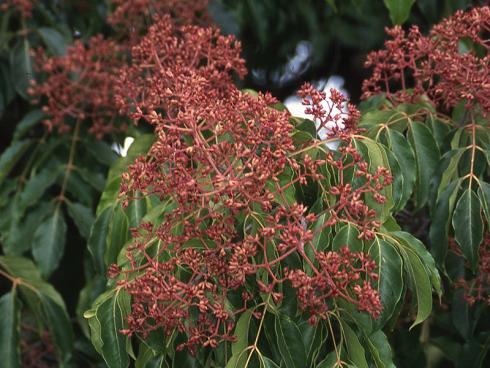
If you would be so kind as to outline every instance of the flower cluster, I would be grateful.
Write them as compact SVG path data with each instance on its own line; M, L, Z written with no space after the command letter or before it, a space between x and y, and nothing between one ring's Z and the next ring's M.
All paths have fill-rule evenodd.
M240 43L231 36L223 37L217 29L192 26L176 26L169 15L158 18L154 25L150 27L147 35L141 39L140 43L132 48L132 64L120 70L120 77L115 86L115 101L123 113L130 113L134 120L142 118L155 125L163 120L157 109L165 109L167 117L172 116L176 118L175 111L186 104L192 107L194 99L204 96L211 101L219 99L232 85L232 72L236 73L240 78L246 74L245 62L240 56Z
M211 23L207 12L208 0L110 0L115 8L112 14L109 15L108 22L118 30L120 34L128 35L130 40L138 40L141 33L147 30L150 23L152 23L155 16L162 16L166 14L172 17L173 21L179 24L190 24L203 25Z
M415 25L407 33L399 26L387 30L388 35L393 39L385 42L385 49L369 54L365 66L374 68L371 77L363 83L364 98L384 91L389 99L401 101L410 101L425 94L434 102L450 109L463 100L468 107L477 104L486 114L490 109L490 57L489 53L490 43L490 7L479 7L466 12L459 11L453 16L434 26L427 36L422 35ZM408 90L412 87L413 91Z
M5 12L11 8L12 8L18 11L25 17L30 17L32 13L33 5L34 5L32 0L4 0L0 6L0 11Z
M333 127L331 136L343 142L338 152L320 150L314 160L307 151L323 145L314 137L303 143L297 143L293 138L297 123L287 111L274 108L278 101L268 94L255 95L238 90L233 83L233 75L242 76L247 72L240 56L240 45L231 37L223 37L211 28L204 29L193 26L174 26L169 16L159 18L132 51L132 64L122 70L116 89L116 100L120 110L136 121L143 121L153 125L157 139L146 156L139 157L122 176L121 195L125 204L148 196L160 201L161 215L156 223L144 223L133 230L133 242L126 250L127 262L121 267L111 266L110 277L118 277L118 284L132 296L132 305L125 334L147 334L162 327L168 335L177 330L188 338L177 347L195 352L198 345L214 347L224 341L233 341L234 320L246 309L257 306L256 296L265 292L273 303L280 304L288 287L296 290L299 304L313 323L325 317L335 298L342 298L377 318L381 310L379 294L370 282L376 280L375 264L366 254L345 248L341 251L327 251L329 244L315 244L319 232L345 222L358 227L361 239L371 239L379 225L375 212L366 205L365 197L370 194L381 204L385 199L379 192L391 183L391 175L384 169L370 170L353 143L359 112L349 104L348 113L334 114L317 108L324 96L306 84L300 92L305 104L325 126ZM323 211L318 213L295 197L296 188L305 188L311 182L320 183L328 192L321 198ZM333 187L324 168L331 168L340 179ZM343 105L346 100L338 93L333 93L335 106ZM348 184L346 171L353 171L357 184ZM297 259L309 268L307 273L293 261Z
M485 238L479 248L479 259L478 268L476 273L476 277L469 281L462 278L455 283L456 288L464 288L464 297L469 304L472 305L476 302L481 301L490 305L490 234L485 234ZM451 249L461 256L461 252L453 238L450 242Z
M114 41L103 39L101 35L91 38L87 47L80 40L67 49L66 55L49 57L41 50L36 53L38 71L47 75L46 79L40 83L33 81L28 92L38 100L43 100L43 111L50 117L44 121L49 131L54 129L61 133L68 131L72 128L68 120L90 122L89 131L99 139L103 138L106 134L116 132L125 129L125 124L119 124L117 110L113 101L113 88L119 68L124 64L119 47Z

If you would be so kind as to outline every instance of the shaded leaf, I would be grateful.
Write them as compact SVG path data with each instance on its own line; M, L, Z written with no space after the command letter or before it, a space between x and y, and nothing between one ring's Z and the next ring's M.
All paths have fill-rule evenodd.
M15 287L13 290L3 295L0 299L0 312L1 316L0 321L0 354L2 361L2 367L7 368L13 368L20 367L20 304L17 299Z
M465 257L468 261L475 272L478 262L478 250L483 238L483 224L480 212L481 210L480 202L476 194L468 187L458 200L453 216L452 221L454 229L456 242L458 243Z
M43 276L48 276L57 268L62 257L63 256L67 229L64 217L59 207L57 207L52 215L47 218L38 228L34 234L32 249L33 256L40 269Z
M86 239L88 239L92 225L94 221L94 216L91 209L81 204L68 201L67 203L68 213L75 223L81 235Z

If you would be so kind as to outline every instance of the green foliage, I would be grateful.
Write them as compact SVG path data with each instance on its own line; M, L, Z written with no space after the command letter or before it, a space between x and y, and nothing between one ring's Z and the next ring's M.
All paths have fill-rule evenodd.
M372 174L380 165L389 169L394 177L393 183L381 190L387 201L380 205L369 193L363 198L376 212L380 227L372 240L361 239L359 228L350 222L326 228L329 217L325 205L334 201L329 189L339 181L327 166L321 170L326 178L319 184L293 185L273 199L277 204L304 203L319 217L310 227L314 235L312 243L317 251L338 251L346 244L352 252L367 252L377 264L378 279L376 283L383 309L377 320L344 301L333 303L323 319L310 326L307 313L298 309L294 289L286 282L283 287L284 301L274 301L270 293L262 292L242 311L234 316L236 341L226 341L216 349L202 348L194 356L175 349L184 336L175 331L152 330L148 336L122 334L132 307L131 296L114 280L106 278L112 264L127 267L126 250L135 243L130 230L145 222L158 225L176 203L153 196L125 205L119 195L122 175L138 157L147 153L156 137L147 127L132 127L127 134L137 137L126 157L117 157L110 144L123 142L123 135L109 135L98 141L88 132L86 121L68 121L72 129L64 134L48 132L41 122L47 117L39 105L29 107L28 87L32 78L40 79L30 49L41 48L51 55L64 55L79 33L84 42L101 31L107 37L118 38L106 22L109 2L92 1L36 2L30 18L11 8L0 13L0 120L2 132L0 159L0 276L4 279L0 301L0 354L3 368L24 366L28 344L44 346L43 335L53 347L45 359L61 367L270 367L401 367L425 364L429 367L482 367L487 365L490 340L488 307L483 302L467 303L466 290L453 288L462 279L472 279L479 272L482 243L487 239L490 222L490 133L487 120L476 107L467 113L463 105L443 114L427 101L395 104L378 95L363 104L361 126L367 130L354 141ZM358 62L367 50L381 43L384 25L411 22L425 26L473 2L469 1L404 0L364 1L224 1L212 3L228 15L217 20L240 35L249 67L258 73L244 83L284 92L278 79L299 41L308 40L315 51L308 67L312 75L331 63L338 70L342 62L329 57L341 53L343 61ZM292 136L297 145L317 138L311 122L297 118ZM256 218L235 218L244 233L259 233L264 213L257 209ZM329 150L322 145L306 151L314 159L324 159ZM287 173L278 178L280 185L286 185L295 178ZM307 274L313 270L306 260L295 260ZM163 247L159 239L147 251L157 253ZM249 282L265 281L271 276L264 273ZM190 241L189 247L199 247L199 243ZM310 260L314 259L310 249L306 251Z

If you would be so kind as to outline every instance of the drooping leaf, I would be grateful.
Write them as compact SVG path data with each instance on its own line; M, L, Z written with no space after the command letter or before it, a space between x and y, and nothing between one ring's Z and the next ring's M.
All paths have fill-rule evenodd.
M383 307L381 314L375 322L381 328L390 319L397 305L400 301L403 289L403 266L401 257L393 245L382 239L376 237L368 252L378 265L379 283L378 289Z
M415 154L417 166L417 184L415 192L415 200L417 209L420 208L427 203L429 192L429 185L438 163L440 155L437 145L430 131L426 126L419 122L411 122L408 136Z
M431 251L437 264L441 267L445 260L448 247L448 234L455 202L461 181L457 180L448 185L444 191L440 195L437 201L433 215L431 217L432 220L429 232L429 236L431 247Z
M94 216L91 209L79 203L75 203L70 201L67 204L68 213L75 223L81 235L86 239L88 239L92 225L94 221Z
M91 333L91 340L96 350L103 358L109 368L123 368L129 366L129 357L126 351L126 343L127 337L123 335L120 331L126 327L125 318L129 312L130 299L128 294L120 289L115 290L111 290L101 295L94 303L94 307L83 315L88 321Z
M21 366L20 359L20 304L17 298L16 291L14 288L13 290L3 295L0 299L0 312L1 316L0 321L0 354L2 367L9 368L16 368Z
M22 138L37 124L46 116L40 109L36 109L29 112L16 124L14 133L13 137L13 141L16 141Z
M30 44L26 36L14 46L10 55L11 77L11 81L14 86L16 91L25 99L29 98L27 90L33 77L33 73L32 62L30 54Z
M378 330L369 335L365 335L365 340L372 357L377 368L395 368L393 361L393 354L391 350L391 347L385 334L380 330Z
M128 219L120 204L114 208L112 216L112 221L110 222L110 226L109 241L106 248L104 255L104 259L106 266L116 262L119 253L128 239Z
M399 163L403 177L403 191L401 200L397 208L403 208L412 194L416 179L416 162L414 153L410 145L408 145L405 137L398 131L391 129L387 129L387 134L389 147L395 156Z
M39 324L48 328L56 348L60 362L68 362L71 356L73 348L74 336L70 320L63 300L58 292L49 284L43 280L38 269L31 260L22 257L10 256L0 256L0 267L13 277L19 280L19 289L28 307L35 317Z
M476 194L469 188L463 192L456 205L453 216L452 221L455 234L455 239L461 248L463 254L470 264L474 272L477 268L479 247L483 237L483 224L481 216L481 209L480 202Z
M110 221L111 221L113 213L113 207L106 207L97 217L94 222L93 226L92 226L87 246L92 258L96 270L101 274L105 274L106 266L104 260L104 255L106 251L108 239Z
M350 360L354 363L356 367L361 368L368 368L368 364L365 355L365 351L358 338L356 334L348 324L342 321L341 320L341 324L345 339L345 343Z
M32 249L32 252L35 260L38 265L43 276L49 276L58 266L64 252L67 226L62 212L60 207L57 207L52 215L46 218L46 219L38 228L34 234Z
M296 324L287 316L282 315L275 318L275 329L278 349L287 368L298 368L303 367L306 361L307 361L306 350L302 342L301 332Z
M427 272L430 276L430 279L432 286L440 298L442 295L441 282L441 278L436 266L433 258L422 242L416 238L411 234L407 232L397 231L392 233L401 243L405 245L409 248L414 251L421 260Z
M409 17L411 8L416 0L384 0L385 5L389 11L390 18L393 24L401 24L405 22Z
M33 141L27 140L23 140L12 143L0 156L0 185L7 176L24 153L29 147Z
M44 27L37 28L37 30L47 47L51 52L52 54L57 55L61 55L65 54L66 50L67 41L63 35L56 30L52 28Z

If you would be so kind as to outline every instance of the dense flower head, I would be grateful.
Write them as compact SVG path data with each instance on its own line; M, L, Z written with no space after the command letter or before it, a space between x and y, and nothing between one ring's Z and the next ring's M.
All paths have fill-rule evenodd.
M246 73L245 62L240 56L241 47L239 42L235 40L233 36L222 36L217 29L192 26L176 26L169 15L157 19L154 25L150 27L147 35L141 39L140 43L132 47L132 61L131 66L124 68L120 71L120 77L115 88L117 105L125 112L136 112L132 118L139 119L143 114L147 115L146 120L151 122L158 119L158 108L168 110L167 114L172 115L173 106L193 105L189 99L202 99L203 95L210 99L219 98L221 93L231 85L233 73L242 78ZM149 114L155 117L150 119Z
M9 10L9 9L13 9L20 12L24 17L30 17L32 14L33 5L34 5L32 0L4 0L0 6L0 11L5 12Z
M422 35L415 25L407 33L399 25L386 31L392 39L385 42L385 49L370 53L367 58L366 66L373 69L371 77L363 83L364 98L382 92L386 93L388 98L397 101L411 101L425 94L434 102L446 108L452 108L463 100L467 107L477 105L487 114L490 110L490 7L479 7L466 12L460 11L433 27L427 36Z
M109 15L108 22L117 29L119 33L128 35L130 40L138 41L140 34L148 29L148 25L152 23L155 16L162 16L167 14L172 17L173 21L178 24L188 24L205 25L210 23L210 18L207 11L208 4L208 0L111 0L111 3L114 7L113 13Z
M39 102L43 104L43 110L48 116L44 123L50 131L55 130L61 133L71 130L71 126L68 120L79 120L91 124L88 130L99 139L103 138L106 134L124 130L126 124L120 124L116 108L113 101L113 88L118 70L124 63L121 57L119 47L114 41L104 39L100 36L94 36L86 46L82 41L76 41L74 45L67 49L66 55L58 56L48 56L41 50L36 52L36 66L38 71L47 77L40 83L33 81L29 93Z
M169 16L160 18L132 51L132 64L123 70L118 84L116 100L122 112L127 113L136 121L144 121L154 126L156 140L147 154L138 158L122 176L121 195L124 205L148 197L160 203L158 221L145 222L132 230L133 240L126 250L127 261L121 267L111 266L109 273L132 298L132 307L124 333L145 335L161 328L169 335L176 330L187 337L177 348L187 348L194 353L199 345L214 347L224 341L233 341L234 322L244 310L257 307L257 296L265 292L271 303L282 304L285 288L296 290L300 308L310 315L310 322L320 321L334 305L333 300L341 297L376 318L382 309L378 292L371 284L377 279L375 263L364 252L353 252L346 247L339 251L329 250L330 244L317 244L320 231L347 223L359 229L359 238L370 240L379 226L375 211L366 204L366 196L371 195L381 204L385 199L379 192L391 183L391 174L384 168L371 169L356 148L352 138L359 130L356 125L360 113L351 105L346 113L334 114L316 109L315 113L325 126L333 126L331 136L343 142L338 152L322 149L314 158L309 154L322 143L315 135L303 143L294 141L298 123L288 112L277 107L278 101L269 94L254 94L238 90L233 83L232 74L243 76L246 71L240 55L240 45L231 37L223 37L214 30L191 26L175 27ZM303 188L313 182L329 188L318 205L324 210L315 211L296 197L294 188ZM325 97L306 85L300 93L311 110ZM340 106L346 102L342 94L333 91L333 104ZM356 179L353 185L348 183L346 171L352 172ZM328 170L332 170L339 181L331 185ZM309 268L298 267L298 260Z

